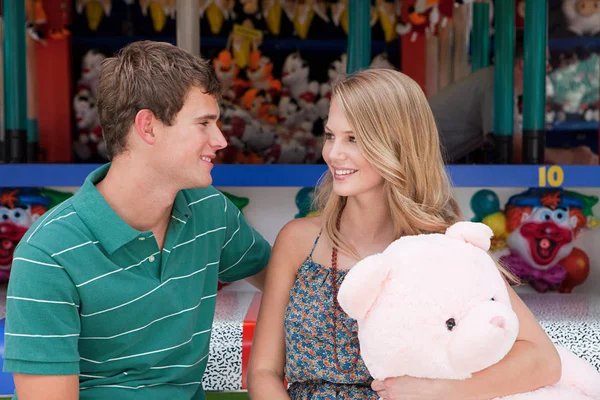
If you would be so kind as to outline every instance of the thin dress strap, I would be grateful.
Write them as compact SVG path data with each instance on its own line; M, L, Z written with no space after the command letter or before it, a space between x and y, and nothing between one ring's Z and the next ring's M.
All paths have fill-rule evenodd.
M309 255L308 258L310 260L312 260L312 255L315 249L321 235L322 231L322 228L319 232L318 236L316 238Z

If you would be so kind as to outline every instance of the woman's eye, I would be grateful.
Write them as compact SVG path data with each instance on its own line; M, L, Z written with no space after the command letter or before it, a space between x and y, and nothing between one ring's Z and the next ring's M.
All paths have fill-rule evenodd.
M326 140L332 140L334 137L334 135L330 133L325 133L325 136Z
M356 143L356 138L352 136L351 137L350 135L349 140L351 143Z

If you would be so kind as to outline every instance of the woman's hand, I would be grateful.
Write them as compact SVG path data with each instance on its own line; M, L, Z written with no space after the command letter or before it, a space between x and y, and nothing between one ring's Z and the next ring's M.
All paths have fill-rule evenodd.
M371 386L383 400L437 400L441 399L448 400L465 400L466 398L461 394L459 390L460 381L437 379L416 378L408 376L389 378L382 381L374 380Z

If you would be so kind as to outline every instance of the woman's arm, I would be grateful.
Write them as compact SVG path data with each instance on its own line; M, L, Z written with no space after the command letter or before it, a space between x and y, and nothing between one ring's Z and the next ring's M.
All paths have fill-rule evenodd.
M485 400L534 390L557 382L561 375L561 361L555 347L528 308L512 288L508 287L511 304L519 320L519 334L513 347L503 360L492 366L475 374L469 379L460 381L420 379L410 377L390 378L383 382L375 381L372 386L374 390L378 391L379 395L387 400L420 398L418 399L438 399ZM421 397L411 397L417 395Z
M284 315L289 298L290 291L295 281L297 270L308 254L311 243L306 233L314 230L306 228L307 222L302 220L294 220L284 226L277 237L267 269L267 275L260 309L257 321L249 364L248 379L249 395L254 400L270 399L268 400L289 399L286 389L283 383L285 362Z

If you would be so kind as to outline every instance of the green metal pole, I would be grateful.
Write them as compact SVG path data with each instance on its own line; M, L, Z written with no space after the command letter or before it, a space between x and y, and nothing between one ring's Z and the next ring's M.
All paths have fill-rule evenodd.
M348 5L349 9L349 21L348 44L348 54L347 73L352 73L361 69L365 69L370 65L371 53L371 37L370 10L371 2L367 0L350 0Z
M523 141L522 156L524 164L544 164L545 132L545 96L546 54L547 20L547 2L538 0L526 0L525 9L524 44L523 105Z
M472 53L472 70L473 72L486 67L489 65L489 3L485 2L478 2L473 4L473 26L471 40L472 45L471 49Z
M37 70L37 42L28 34L26 38L27 73L26 77L27 89L27 163L33 163L38 161L38 153L39 137L37 93L38 93Z
M27 97L26 74L26 31L25 4L23 0L4 0L5 36L4 70L6 135L7 156L6 161L13 163L21 163L26 161L27 149Z
M494 79L494 134L497 147L496 156L496 162L502 164L509 164L513 162L513 147L514 111L515 98L514 93L514 54L515 32L515 1L497 1L495 11L495 56Z

